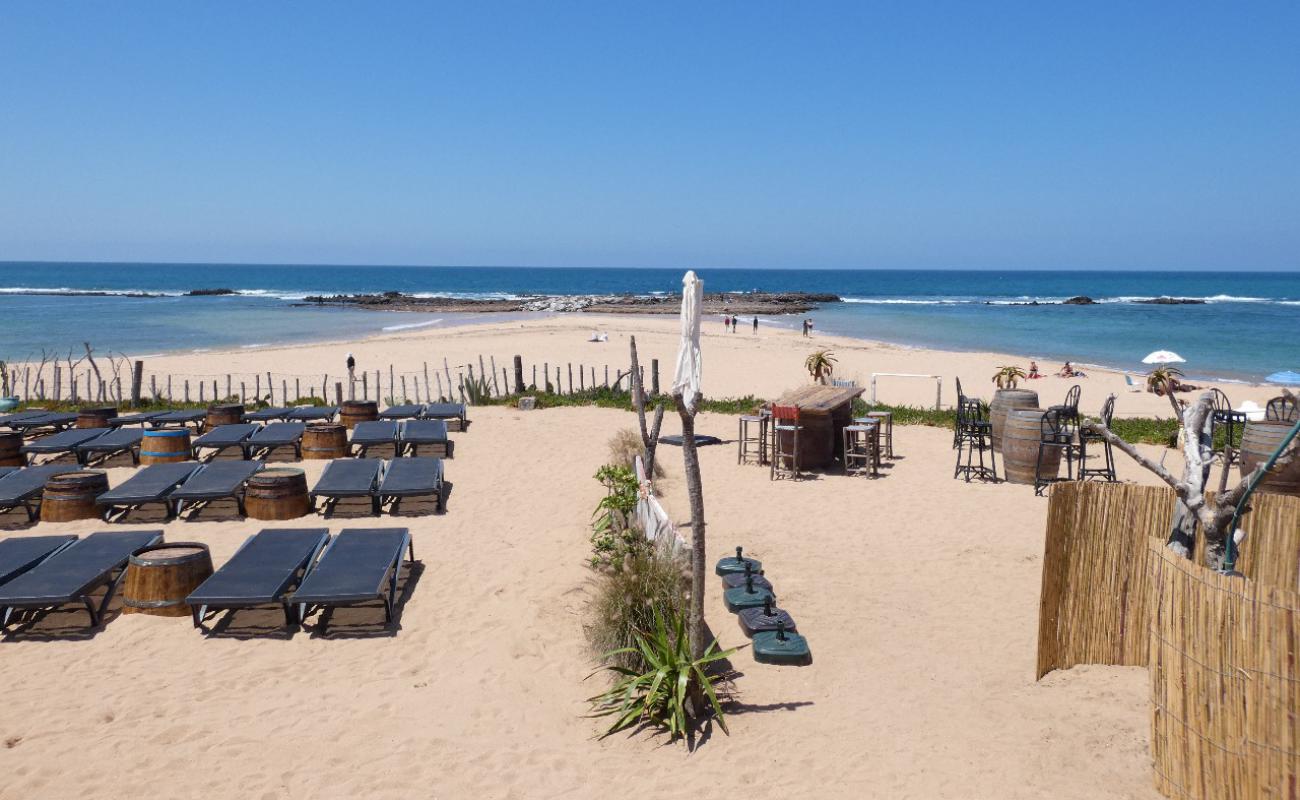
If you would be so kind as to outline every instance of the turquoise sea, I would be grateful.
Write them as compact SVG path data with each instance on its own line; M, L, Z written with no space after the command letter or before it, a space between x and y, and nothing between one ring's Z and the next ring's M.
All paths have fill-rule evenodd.
M1023 354L1050 363L1065 360L1138 370L1142 356L1155 349L1174 349L1186 358L1188 375L1253 381L1280 369L1300 370L1300 272L1017 271L787 270L699 269L706 291L808 291L837 293L847 301L811 313L818 331L951 350L988 350ZM64 352L88 339L99 350L111 349L133 355L353 337L406 327L436 327L483 319L481 315L394 314L293 305L307 295L389 291L472 297L556 295L673 293L680 290L681 269L579 269L520 267L434 267L0 262L0 359L17 360L47 350ZM1158 306L1132 302L1164 294L1203 299L1205 304ZM1101 302L1093 306L1022 305L1063 299L1085 294ZM190 298L183 293L196 288L231 288L238 295ZM763 324L797 326L800 318L763 318ZM139 291L163 296L144 298L126 296Z

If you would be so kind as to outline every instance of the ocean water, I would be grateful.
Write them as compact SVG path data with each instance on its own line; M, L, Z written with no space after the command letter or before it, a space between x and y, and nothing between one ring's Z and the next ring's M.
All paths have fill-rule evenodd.
M1140 358L1154 349L1174 349L1186 358L1188 375L1253 381L1279 369L1300 369L1300 272L1153 272L821 270L699 269L706 291L804 291L836 293L847 300L810 313L818 331L943 349L1002 351L1036 357L1044 367L1064 360L1141 370ZM111 349L133 355L355 337L403 328L457 325L482 319L478 314L399 314L293 305L307 295L396 291L419 294L476 297L678 292L683 269L557 269L497 267L433 267L50 263L0 262L0 359L21 359L43 350L65 352L88 340L99 350ZM1133 303L1134 299L1163 295L1206 299L1205 305L1156 306ZM1102 302L1095 306L1020 305L1027 302L1060 300L1082 293ZM231 288L240 294L218 297L186 297L183 293L197 288ZM771 317L764 324L797 326L800 318ZM165 295L145 298L124 296L137 291ZM87 296L86 291L109 292L110 296Z

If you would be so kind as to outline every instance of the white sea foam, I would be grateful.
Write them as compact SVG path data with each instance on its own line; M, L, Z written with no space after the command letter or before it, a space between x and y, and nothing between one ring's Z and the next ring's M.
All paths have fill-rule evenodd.
M17 295L48 295L71 296L106 296L157 295L172 297L181 296L182 292L152 290L148 289L82 289L66 287L0 287L0 294Z
M436 325L444 321L441 318L422 322L388 326L382 328L382 331L389 332L426 327Z
M891 298L866 298L842 297L842 301L847 303L860 304L891 305L954 305L969 301L950 299L913 299Z
M253 343L251 344L240 345L242 349L252 349L259 348L267 346L267 343Z

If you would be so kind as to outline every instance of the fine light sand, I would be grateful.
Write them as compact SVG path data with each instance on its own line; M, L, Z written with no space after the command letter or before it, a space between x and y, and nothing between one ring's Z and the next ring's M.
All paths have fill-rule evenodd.
M728 736L712 728L694 754L649 733L597 739L602 723L585 717L585 698L600 688L581 630L590 589L588 519L603 490L592 478L612 433L635 424L631 413L590 407L534 411L476 407L446 470L453 487L446 514L374 519L366 515L267 523L232 519L225 508L164 526L168 540L207 542L218 565L260 527L408 525L420 565L405 577L400 628L389 636L378 608L339 611L328 636L278 631L279 611L240 613L206 637L182 619L119 615L93 637L80 634L85 612L59 612L0 642L6 685L0 722L0 797L377 798L717 797L1114 798L1151 798L1145 670L1084 666L1033 681L1045 501L1023 486L953 482L949 431L915 426L896 429L898 458L878 481L827 474L803 482L769 482L766 468L736 465L734 446L702 448L710 565L739 544L764 561L781 599L810 640L815 663L802 669L757 665L746 649L732 657L740 676ZM339 364L348 349L366 366L487 354L622 365L629 331L670 375L676 332L668 319L604 318L610 343L583 343L590 319L563 318L399 336L357 343L150 360L150 368L205 375L254 369L305 373ZM798 367L810 346L795 334L723 334L718 323L704 341L708 395L772 394L804 382ZM954 372L984 394L997 356L931 353L835 341L845 374L863 377L871 371ZM707 620L725 647L746 643L712 578L706 599ZM679 450L664 447L664 503L676 520L687 518ZM99 522L25 525L19 515L5 515L6 536L104 530ZM1116 379L1098 374L1084 383L1084 407L1097 406ZM734 418L705 413L697 429L731 440ZM927 391L898 384L880 399L918 403ZM1159 410L1162 399L1123 395L1121 411ZM126 527L159 527L142 511ZM1122 477L1145 480L1126 460L1120 462ZM116 485L132 470L114 465L109 478ZM1063 395L1066 381L1038 381ZM322 462L305 462L311 482Z

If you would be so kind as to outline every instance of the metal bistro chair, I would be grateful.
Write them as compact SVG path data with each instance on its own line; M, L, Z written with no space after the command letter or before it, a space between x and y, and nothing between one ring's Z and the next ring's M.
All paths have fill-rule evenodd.
M1216 388L1211 390L1214 401L1211 417L1211 435L1214 454L1220 456L1225 470L1240 459L1241 438L1248 418L1245 412L1235 411L1225 393ZM1224 430L1222 444L1218 444L1218 430Z
M800 433L803 428L799 421L799 407L793 406L772 405L772 412L770 453L771 457L770 479L774 480L779 476L787 475L796 479L800 476L799 463L799 445ZM785 437L786 443L781 442Z
M1041 418L1039 447L1035 467L1035 479L1034 484L1035 494L1041 496L1045 488L1052 483L1064 480L1074 480L1073 462L1080 457L1080 445L1077 438L1078 428L1078 417L1069 413L1067 409L1058 408L1046 410ZM1066 463L1066 478L1061 478L1059 474L1048 477L1042 474L1043 458L1048 448L1057 448Z
M973 476L983 480L997 481L996 462L996 454L992 445L991 424L986 417L983 404L977 399L962 397L959 402L957 413L957 458L954 473L954 479L963 476L968 483ZM985 451L990 455L990 462L987 466L984 461ZM979 464L973 464L973 456L978 452ZM963 464L963 450L965 454L965 464Z
M1081 427L1079 433L1079 467L1078 476L1080 480L1095 478L1116 483L1117 479L1111 443L1101 435ZM1101 422L1109 429L1113 416L1116 396L1112 393L1103 405L1100 415ZM1088 450L1094 446L1100 446L1102 453L1102 467L1092 468L1088 466Z
M954 377L957 400L956 408L960 409L962 403L966 400L959 377ZM960 413L954 423L953 449L958 449L961 437L961 432Z
M1283 395L1269 400L1266 406L1266 420L1295 423L1300 417L1300 408L1294 398Z
M767 437L768 417L761 415L744 415L739 418L738 429L738 464L745 464L752 460L759 464L766 463L767 449Z
M874 420L860 422L855 419L855 424L846 426L842 429L843 443L843 465L846 475L867 469L873 479L879 477L880 449L880 423Z

